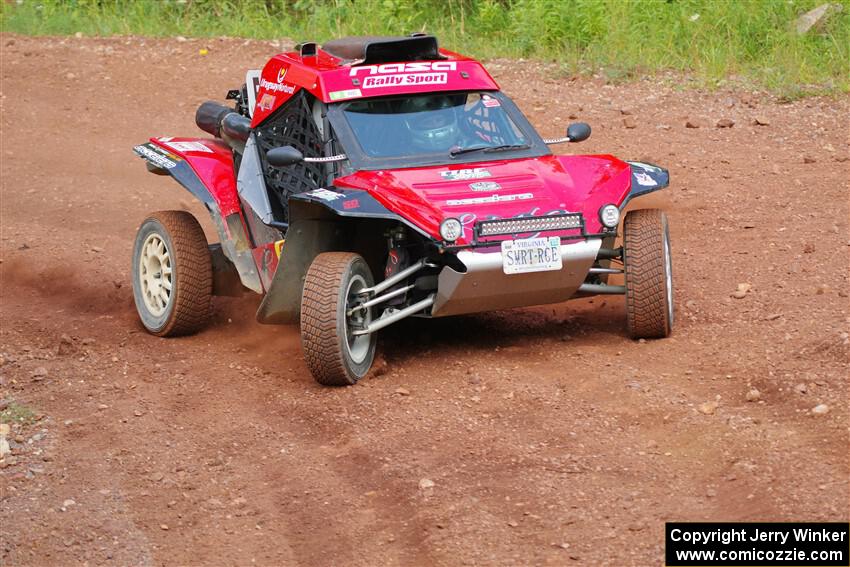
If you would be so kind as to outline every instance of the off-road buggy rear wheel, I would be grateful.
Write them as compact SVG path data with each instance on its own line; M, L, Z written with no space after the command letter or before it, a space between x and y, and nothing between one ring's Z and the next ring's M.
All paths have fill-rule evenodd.
M357 308L366 300L357 293L373 285L373 277L365 260L357 254L344 252L320 253L313 261L305 277L301 303L301 340L307 366L316 380L323 385L341 386L354 384L367 373L374 359L376 340L375 334L354 335L355 331L365 328L371 320L371 308Z
M207 323L211 310L212 274L210 254L203 231L197 220L189 213L181 211L161 211L153 214L142 223L135 239L132 268L135 305L144 326L150 333L159 336L172 336L189 334L199 330Z
M661 338L669 336L673 322L673 305L672 270L667 217L660 209L643 209L629 212L624 219L623 234L627 318L628 332L634 338Z

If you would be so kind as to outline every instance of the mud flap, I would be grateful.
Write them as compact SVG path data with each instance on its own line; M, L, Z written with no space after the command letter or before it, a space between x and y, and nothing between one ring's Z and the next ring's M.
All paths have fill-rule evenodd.
M334 219L300 219L294 221L288 229L279 262L269 289L256 314L258 322L266 324L292 324L299 322L302 291L306 273L315 257L323 252L341 249L340 243L342 232Z
M210 252L213 277L213 290L212 294L215 296L225 296L236 297L241 296L245 288L241 282L239 274L232 262L227 257L224 252L220 243L207 245Z

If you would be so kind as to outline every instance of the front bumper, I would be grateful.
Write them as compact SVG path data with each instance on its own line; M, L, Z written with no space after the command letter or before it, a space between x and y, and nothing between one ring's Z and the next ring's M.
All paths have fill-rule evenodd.
M574 243L561 245L560 249L563 266L561 270L508 275L503 272L501 252L477 252L473 250L460 250L456 256L466 268L466 272L459 272L448 266L443 267L439 275L437 293L431 313L433 317L472 313L561 302L572 297L585 280L596 259L602 243L601 238L592 238Z

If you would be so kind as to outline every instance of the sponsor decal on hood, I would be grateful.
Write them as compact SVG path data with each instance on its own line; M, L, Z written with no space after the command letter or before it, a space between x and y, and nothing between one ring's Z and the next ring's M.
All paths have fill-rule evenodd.
M440 173L441 177L448 180L464 180L486 178L491 177L491 173L487 169L481 168L466 168L468 169L463 169L444 171Z
M495 191L501 189L501 185L495 182L489 181L483 181L479 182L476 182L469 184L470 189L474 191Z
M496 194L482 197L448 200L446 202L446 206L458 206L484 204L532 199L535 196L531 193L520 193L522 194L500 195Z

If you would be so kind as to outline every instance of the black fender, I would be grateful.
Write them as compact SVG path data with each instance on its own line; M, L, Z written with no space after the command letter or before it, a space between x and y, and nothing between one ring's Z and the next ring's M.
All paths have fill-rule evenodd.
M643 162L631 161L627 161L631 168L631 183L630 190L620 207L622 209L633 199L656 191L664 188L669 185L669 171L656 165Z
M362 190L331 188L321 188L294 195L289 198L289 224L278 265L267 293L257 311L257 320L262 323L271 324L298 323L300 316L300 308L304 278L312 262L318 254L330 251L356 251L362 253L357 244L358 239L363 236L363 224L375 221L387 226L400 222L409 226L418 232L423 232L386 208L367 192Z

